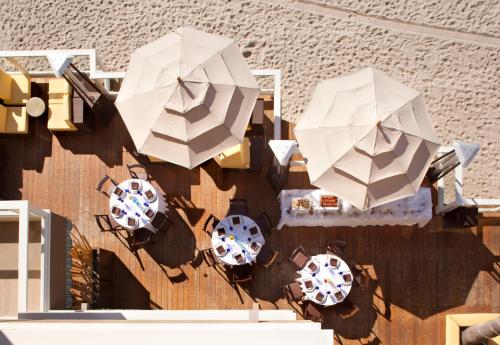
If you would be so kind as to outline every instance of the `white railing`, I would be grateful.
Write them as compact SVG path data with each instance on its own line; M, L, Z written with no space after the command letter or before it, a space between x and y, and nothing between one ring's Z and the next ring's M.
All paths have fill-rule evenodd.
M446 188L445 180L443 177L437 181L438 193L438 205L436 206L435 213L440 214L445 213L453 210L459 207L478 207L479 212L500 212L500 199L491 199L465 198L463 195L463 169L462 165L460 165L454 169L454 180L453 184L454 188L454 200L449 203L445 202ZM439 156L451 151L454 148L450 146L441 146L437 154Z
M111 72L102 71L103 65L99 59L95 49L70 49L68 50L30 50L8 51L0 51L0 58L6 58L19 69L33 76L47 76L58 75L58 71L54 69L50 71L25 71L15 60L15 58L22 57L34 58L39 57L46 57L53 69L54 67L52 63L54 61L62 62L66 59L71 59L75 57L86 57L89 61L89 70L84 72L88 73L90 78L102 80L105 87L109 92L111 79L123 79L126 73L121 71ZM281 139L281 69L251 69L254 76L272 77L274 81L272 89L263 89L264 92L268 91L273 93L274 129L274 139Z

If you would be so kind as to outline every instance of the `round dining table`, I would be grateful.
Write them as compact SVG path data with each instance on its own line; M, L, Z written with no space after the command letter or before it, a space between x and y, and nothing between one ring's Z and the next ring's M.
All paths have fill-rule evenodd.
M231 266L238 265L251 264L256 261L257 256L261 249L265 244L265 240L258 225L249 217L242 215L232 215L225 218L219 222L212 232L211 241L214 252L217 258L222 262Z
M164 203L162 198L148 181L137 179L129 179L122 182L112 190L109 201L110 213L117 223L126 229L132 231L141 228L146 228L154 232L156 231L151 223L158 211L162 208Z
M297 280L300 284L301 288L304 293L304 300L308 300L320 305L326 306L330 306L343 302L350 292L354 278L349 267L346 262L337 256L329 254L320 254L312 257L302 270L298 271L300 276Z

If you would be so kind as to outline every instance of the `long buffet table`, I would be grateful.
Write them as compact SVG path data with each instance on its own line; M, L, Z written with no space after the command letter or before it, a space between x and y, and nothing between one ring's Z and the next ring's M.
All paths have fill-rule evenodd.
M281 219L276 229L280 229L284 226L322 226L326 227L337 226L351 226L349 227L380 225L380 226L387 225L393 226L398 225L406 225L411 226L416 224L420 227L425 226L432 218L432 208L431 191L429 187L422 187L416 195L398 200L364 211L359 210L344 200L339 200L338 207L322 207L320 201L322 196L332 194L320 189L310 190L302 189L284 190L280 193L279 197L281 208ZM306 204L310 204L308 209L297 209L292 207L292 203L298 199L306 199Z

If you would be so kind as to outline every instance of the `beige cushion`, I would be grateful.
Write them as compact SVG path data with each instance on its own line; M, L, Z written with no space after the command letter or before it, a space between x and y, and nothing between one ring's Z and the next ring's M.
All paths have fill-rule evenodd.
M48 117L49 117L47 125L48 129L52 131L73 131L77 130L76 126L71 121L72 108L71 107L71 85L63 78L49 79L49 88L48 93L49 97L48 104Z
M25 107L5 107L2 105L0 105L0 133L20 134L24 134L28 132L28 118Z
M20 104L26 104L28 100L31 96L31 79L25 75L20 73L15 74L11 74L12 79L11 90L11 96L10 100L5 102L7 104L17 105Z
M467 327L488 321L492 320L500 316L500 314L496 313L475 313L471 314L454 314L446 315L446 336L445 345L457 345L461 344L461 332L460 327ZM500 344L500 337L496 337L488 342L489 345Z
M12 79L10 75L4 71L0 69L0 99L4 100L6 102L10 100L11 96L11 89Z
M214 158L222 168L239 169L248 169L250 166L250 143L249 138L245 137L242 143L231 148L225 151L219 155Z

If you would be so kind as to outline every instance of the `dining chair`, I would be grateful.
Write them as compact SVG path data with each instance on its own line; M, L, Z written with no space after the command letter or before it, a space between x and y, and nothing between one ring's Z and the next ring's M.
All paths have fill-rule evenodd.
M210 214L208 218L206 220L203 227L203 231L207 232L210 236L211 236L213 229L217 226L220 221L218 218L217 218L212 214ZM211 222L211 226L209 227L210 222Z
M298 270L300 270L304 268L307 263L310 259L310 257L302 246L298 246L292 253L289 259L289 261L295 264Z
M324 319L324 307L312 302L308 301L306 301L303 306L304 316L305 319L313 321L322 323Z
M109 197L110 197L113 189L117 186L118 186L118 183L106 174L99 182L97 186L96 190L104 194ZM104 186L109 182L113 184L113 185L108 186L108 188L104 189Z
M273 224L268 214L264 210L255 220L256 224L258 225L262 233L269 235L271 235L272 227L273 229Z
M304 293L302 290L299 282L294 282L283 287L283 292L286 299L289 304L293 303L294 302L301 302L304 295Z
M202 251L204 261L206 262L208 267L214 267L217 265L217 261L211 248L209 248Z
M152 231L145 228L140 228L131 232L127 231L127 241L130 251L135 252L142 248L144 248L154 243L153 237L154 233Z
M229 215L241 215L248 216L248 203L246 199L240 199L236 198L234 199L230 199Z
M152 221L151 222L151 226L152 224L153 228L160 232L164 234L166 234L173 224L173 222L168 216L161 212L157 212Z
M351 272L354 278L353 282L353 286L355 287L359 287L361 290L365 290L369 288L370 284L370 277L368 273L368 270L361 267L356 267L359 265L355 265L351 266Z
M335 240L327 244L327 253L332 255L341 256L343 255L347 246L347 242L342 240Z
M251 265L249 264L245 264L243 265L236 265L232 267L231 267L230 271L231 275L231 282L233 285L237 283L243 283L252 280L252 274L253 270Z
M352 317L357 314L360 310L358 306L348 299L346 299L340 303L333 305L333 309L336 313L341 319L347 319Z
M124 228L117 223L113 218L106 214L102 215L94 215L96 222L97 225L101 231L102 232L109 232L107 231L113 232L119 230L123 230Z
M127 164L127 166L130 176L135 179L139 179L143 180L148 181L150 180L150 176L146 169L146 168L143 164L135 163L133 164Z
M271 249L266 245L264 245L260 250L256 258L256 262L264 267L264 268L268 268L276 259L278 255L278 252Z

